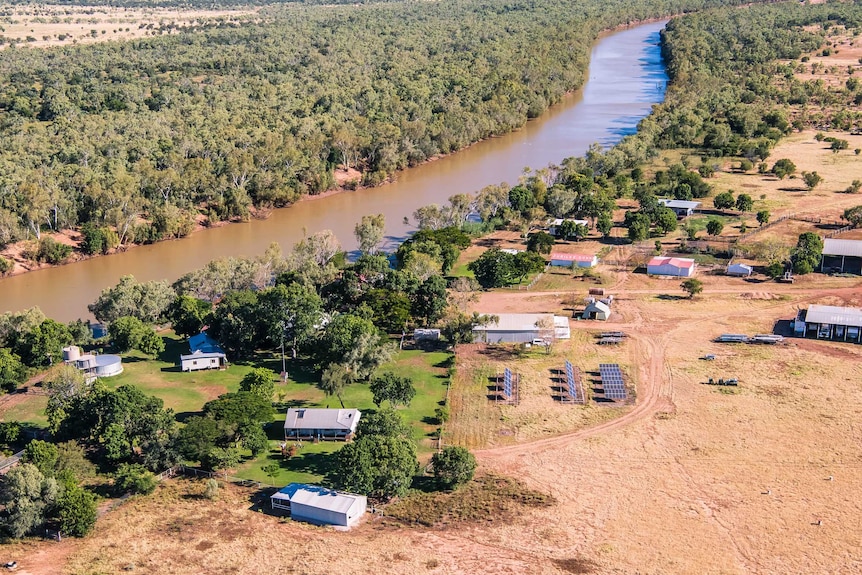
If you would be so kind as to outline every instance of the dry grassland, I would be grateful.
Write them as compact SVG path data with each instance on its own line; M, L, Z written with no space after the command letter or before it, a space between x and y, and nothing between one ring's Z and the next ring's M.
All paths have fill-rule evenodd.
M229 22L240 21L256 12L252 10L189 10L156 8L138 9L103 6L8 5L0 5L0 34L8 40L14 40L29 46L40 47L99 42L110 40L125 40L178 32L178 28L202 25L217 22Z

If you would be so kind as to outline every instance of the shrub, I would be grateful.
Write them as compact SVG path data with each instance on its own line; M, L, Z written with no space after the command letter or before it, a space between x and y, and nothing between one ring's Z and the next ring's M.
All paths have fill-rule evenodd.
M14 267L14 262L4 257L0 256L0 276L3 276L11 272Z
M204 497L211 500L215 499L218 495L219 485L217 479L211 478L206 481L204 492Z
M44 237L39 242L36 253L34 255L34 259L39 262L45 262L51 264L60 264L71 254L72 250L71 246L63 244L49 237Z
M149 494L153 492L157 486L158 482L154 474L141 465L135 464L121 464L118 469L114 481L114 485L118 492L123 493L128 492L142 494Z
M454 489L472 480L477 465L475 457L466 449L462 447L450 446L433 455L431 461L434 472L435 479L439 487L443 489Z

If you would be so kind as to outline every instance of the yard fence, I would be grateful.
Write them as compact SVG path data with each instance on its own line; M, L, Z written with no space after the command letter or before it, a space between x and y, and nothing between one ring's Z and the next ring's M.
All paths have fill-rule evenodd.
M157 475L159 481L175 477L178 475L191 476L197 478L213 478L244 487L253 487L257 489L275 488L276 486L267 483L240 477L230 475L225 472L209 471L180 464L170 468Z

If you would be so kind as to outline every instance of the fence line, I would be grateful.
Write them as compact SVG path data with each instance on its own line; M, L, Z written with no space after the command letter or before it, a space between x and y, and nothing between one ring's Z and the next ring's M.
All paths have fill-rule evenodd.
M22 450L7 458L0 461L0 473L1 473L15 465L20 461L24 454L24 450Z
M243 487L255 487L259 489L268 488L275 488L276 486L263 482L235 476L229 475L225 472L209 471L187 466L180 464L166 470L156 476L158 480L162 480L175 477L180 474L188 476L214 478L239 485Z

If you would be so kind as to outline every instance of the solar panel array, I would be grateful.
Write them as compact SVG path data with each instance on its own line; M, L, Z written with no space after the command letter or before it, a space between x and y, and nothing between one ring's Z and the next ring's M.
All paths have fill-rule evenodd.
M565 368L567 383L567 390L569 395L574 401L582 403L584 402L584 395L581 381L579 376L576 378L574 366L567 360L565 363Z
M623 378L622 373L618 364L600 364L599 369L605 398L616 400L619 399L625 399L627 395Z
M511 370L509 368L505 368L504 372L503 391L506 397L512 397L512 381L513 379Z

